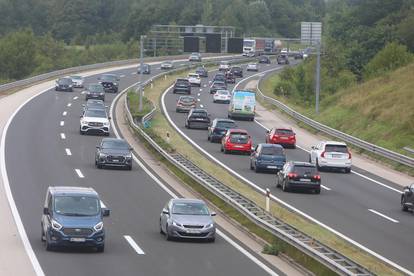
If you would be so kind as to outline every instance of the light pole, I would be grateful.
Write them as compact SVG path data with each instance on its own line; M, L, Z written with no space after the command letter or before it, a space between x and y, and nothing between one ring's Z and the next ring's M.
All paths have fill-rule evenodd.
M143 41L146 36L142 35L140 37L140 66L139 85L139 109L138 107L139 112L142 112L143 108L143 91L142 80L143 70L143 66L144 60L143 62L144 51L143 47L144 49Z
M315 95L316 93L315 100L315 113L318 114L319 114L319 105L320 87L320 65L321 45L320 41L317 41L317 51L316 70L316 78L315 83L316 81L315 88Z

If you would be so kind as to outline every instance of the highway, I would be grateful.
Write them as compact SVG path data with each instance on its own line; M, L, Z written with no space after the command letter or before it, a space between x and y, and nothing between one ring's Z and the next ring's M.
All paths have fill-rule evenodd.
M270 173L256 173L249 169L249 157L245 155L227 154L220 153L220 144L210 143L207 139L207 130L200 130L186 129L184 125L186 114L175 113L175 106L178 95L168 91L163 99L168 113L174 125L178 128L191 140L219 161L256 185L262 188L270 188L273 195L303 212L368 248L390 260L414 272L411 252L414 245L412 234L414 230L414 221L411 213L402 212L399 204L401 187L396 184L381 178L360 168L353 167L353 173L349 174L338 172L321 172L323 188L320 195L301 193L285 193L275 187L275 176ZM208 79L202 82L208 86L202 86L201 90L193 88L194 93L199 100L199 107L206 108L211 115L211 121L215 118L227 118L227 104L213 103L212 95L210 95L208 83L216 72L211 72ZM255 144L263 143L265 138L265 129L258 123L246 121L237 121L238 127L247 130L251 135ZM305 150L299 148L286 150L288 160L309 161L309 155ZM262 65L261 71L281 67L272 63L270 66ZM238 88L243 88L251 79L240 82ZM253 73L244 72L244 78L251 76ZM254 78L262 77L263 73ZM299 142L302 137L296 137ZM229 86L230 90L234 86Z
M167 242L159 232L159 215L164 205L171 196L163 189L134 162L132 171L112 169L100 170L95 168L94 163L95 147L103 137L79 134L79 119L85 98L77 88L75 92L56 92L51 89L29 101L17 112L7 131L5 143L5 156L8 179L15 202L31 245L45 275L141 275L145 276L174 275L270 275L265 270L225 240L222 236L218 236L215 243L185 242ZM40 220L47 187L59 185L92 187L99 193L103 202L111 211L111 216L104 221L106 229L106 249L104 253L96 253L81 249L47 252L41 240ZM115 71L121 78L119 91L139 81L134 68ZM109 107L116 94L106 94L106 102ZM97 75L86 78L85 84L97 82ZM152 74L160 73L159 65L153 65Z

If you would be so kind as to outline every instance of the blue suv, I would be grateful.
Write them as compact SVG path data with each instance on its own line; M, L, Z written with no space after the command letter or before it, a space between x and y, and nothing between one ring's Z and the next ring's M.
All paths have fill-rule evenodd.
M263 170L271 171L275 171L277 172L282 169L286 161L286 156L284 150L282 146L278 144L266 144L262 143L257 145L255 149L252 153L250 157L250 168L256 172Z
M46 196L41 223L41 236L46 246L46 250L50 251L58 247L70 247L74 246L91 247L95 247L99 253L104 251L105 235L103 220L103 216L109 216L110 211L101 205L102 204L96 191L91 188L59 186L61 187L49 187Z

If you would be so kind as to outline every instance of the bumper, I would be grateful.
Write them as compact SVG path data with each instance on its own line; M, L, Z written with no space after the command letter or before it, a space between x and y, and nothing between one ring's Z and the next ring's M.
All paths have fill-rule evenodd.
M105 95L91 94L90 95L86 94L85 99L85 100L92 99L99 99L104 101L105 97Z
M351 161L341 162L335 162L328 160L322 158L318 160L318 165L321 167L327 168L331 168L348 169L348 168L350 169L352 165L352 163Z
M211 239L215 237L215 227L213 227L206 229L189 229L178 227L177 227L173 225L168 228L169 234L171 236L175 238L196 239Z
M296 145L296 140L271 140L271 143L274 144L278 144L284 146L292 146Z
M256 165L258 169L262 170L277 171L282 170L284 164L267 163L257 163L257 165Z
M114 92L114 93L118 92L118 87L112 86L114 87L104 87L104 91L107 92Z
M195 106L177 106L176 108L176 112L189 112L189 110L192 110L190 109L195 108Z
M247 68L246 71L253 71L258 72L258 71L257 67L256 69L252 68Z
M217 142L221 141L223 136L224 136L225 133L221 134L217 133L212 133L210 136L210 140L213 142Z
M99 246L104 245L105 241L105 235L104 231L96 232L90 236L86 237L71 236L65 235L62 232L49 229L48 234L48 241L52 246L59 247L95 247ZM85 239L82 241L73 241L72 238L80 238Z
M55 90L58 91L65 91L72 92L73 90L73 88L71 87L55 87Z
M251 148L250 144L249 146L240 145L239 147L236 145L225 145L224 148L229 151L233 151L249 153L251 152Z
M294 188L306 190L311 190L320 189L320 183L314 182L306 182L294 181L290 181L286 183L289 188Z
M187 124L189 128L200 129L207 129L209 126L209 122L193 121L189 121Z
M173 93L182 93L191 94L191 89L190 89L174 88L173 91Z
M248 119L253 120L255 116L255 114L251 114L237 113L229 112L229 116L232 118Z
M80 84L74 84L73 87L76 88L83 88L84 86L85 85L78 83Z
M230 99L219 99L221 98L214 99L213 97L214 102L229 103L230 103Z
M82 125L80 129L81 132L84 133L104 134L109 135L109 130L110 130L109 126L97 127L90 126L88 125Z
M100 165L115 167L128 167L132 165L132 158L130 159L125 158L125 160L121 162L122 161L117 162L113 161L110 161L106 158L99 158L97 162Z

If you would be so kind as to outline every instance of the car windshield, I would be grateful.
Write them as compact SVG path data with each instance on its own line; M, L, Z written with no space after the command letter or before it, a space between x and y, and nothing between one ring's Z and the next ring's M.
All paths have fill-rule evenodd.
M233 122L229 121L218 121L216 125L216 127L221 128L228 129L233 128L237 125Z
M114 149L129 150L129 146L125 141L121 140L112 140L108 141L104 141L102 144L102 148L105 149Z
M247 134L245 133L232 133L230 136L230 142L233 143L247 143L249 138Z
M171 61L167 61L162 64L166 65L171 65L173 63Z
M102 109L103 110L99 109L88 109L85 113L85 117L93 117L104 118L108 117L106 115L106 111Z
M209 212L207 206L203 203L183 202L179 202L181 203L177 203L173 204L172 210L172 214L181 215L209 215Z
M88 86L88 91L98 93L104 93L104 89L103 89L102 85L98 84L92 84Z
M240 71L243 70L239 67L234 67L233 66L232 71Z
M178 100L181 102L183 102L187 103L194 102L195 100L195 98L191 97L182 97Z
M196 72L204 72L207 70L204 68L200 67L196 69Z
M71 76L71 79L78 80L82 80L82 77L80 76Z
M102 75L101 78L102 79L100 80L107 81L115 82L117 78L115 77L117 76L111 75Z
M333 152L348 153L347 146L345 145L326 145L325 147L325 151L328 152Z
M293 171L298 174L303 175L305 174L310 175L314 175L318 173L316 167L306 166L295 165Z
M222 60L221 65L229 65L229 62L227 61L223 61Z
M276 134L283 135L292 135L294 134L292 130L290 129L276 129Z
M72 82L72 80L68 78L61 78L63 79L59 79L58 82L60 84L71 84Z
M64 196L56 196L54 199L54 210L57 214L61 215L70 216L95 216L99 214L100 210L100 203L98 199L94 197L83 196L71 195L66 195Z
M217 94L222 95L229 95L229 92L226 90L219 90L218 89Z
M274 146L270 146L272 147L263 147L261 153L263 155L284 155L284 151L283 148Z
M188 85L189 81L188 80L180 79L179 80L178 79L176 83L180 85Z

